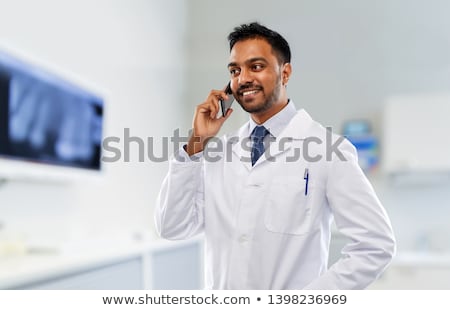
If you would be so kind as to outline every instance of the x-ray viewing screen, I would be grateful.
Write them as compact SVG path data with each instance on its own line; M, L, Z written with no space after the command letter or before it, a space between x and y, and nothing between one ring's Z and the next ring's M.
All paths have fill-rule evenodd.
M98 96L55 75L21 61L7 54L0 52L0 158L25 160L35 162L96 170L100 170L100 155L102 135L103 111L103 100Z

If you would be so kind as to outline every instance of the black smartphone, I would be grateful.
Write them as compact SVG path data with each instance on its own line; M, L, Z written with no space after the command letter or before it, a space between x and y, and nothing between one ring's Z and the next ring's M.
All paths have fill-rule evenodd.
M226 85L225 92L228 95L229 99L227 100L220 99L219 101L221 106L222 115L224 118L228 110L231 106L234 100L234 98L232 94L230 82Z

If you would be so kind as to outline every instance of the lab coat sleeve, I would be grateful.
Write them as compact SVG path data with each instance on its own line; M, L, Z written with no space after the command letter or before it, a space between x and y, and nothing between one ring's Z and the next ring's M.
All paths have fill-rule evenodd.
M169 171L164 180L158 196L154 214L156 231L160 237L171 240L184 239L191 237L203 231L204 223L204 213L203 209L204 203L203 158L197 155L193 161L182 148L172 157L169 163Z
M376 195L371 185L358 165L356 149L346 139L339 148L347 161L334 158L329 167L326 193L329 205L334 215L335 222L339 232L346 236L349 241L342 250L342 258L334 264L320 277L308 285L305 289L363 289L373 282L385 269L395 254L396 246L392 228L385 210Z

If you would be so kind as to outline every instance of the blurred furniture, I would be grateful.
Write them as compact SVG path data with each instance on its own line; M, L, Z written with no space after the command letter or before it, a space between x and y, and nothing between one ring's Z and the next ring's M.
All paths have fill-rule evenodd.
M427 176L434 175L450 174L450 143L448 143L450 134L450 124L449 120L450 110L450 94L426 94L422 95L413 95L395 96L388 98L384 111L384 124L383 166L386 173L391 176L409 175L414 176L427 174Z
M385 273L375 282L370 287L370 289L450 289L450 253L422 253L412 252L410 253L399 253Z
M123 244L116 242L101 243L78 246L63 250L60 254L31 254L15 257L6 257L0 258L0 289L84 289L89 290L98 289L107 290L140 289L203 289L203 244L202 239L192 239L192 240L172 242L160 240L149 242L131 242Z

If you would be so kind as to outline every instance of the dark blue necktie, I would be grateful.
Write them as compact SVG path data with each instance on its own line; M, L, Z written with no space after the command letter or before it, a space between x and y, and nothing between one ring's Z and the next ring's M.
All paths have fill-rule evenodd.
M252 166L256 163L259 158L264 152L264 140L265 136L270 133L269 132L264 126L256 126L251 134L252 146L251 154Z

